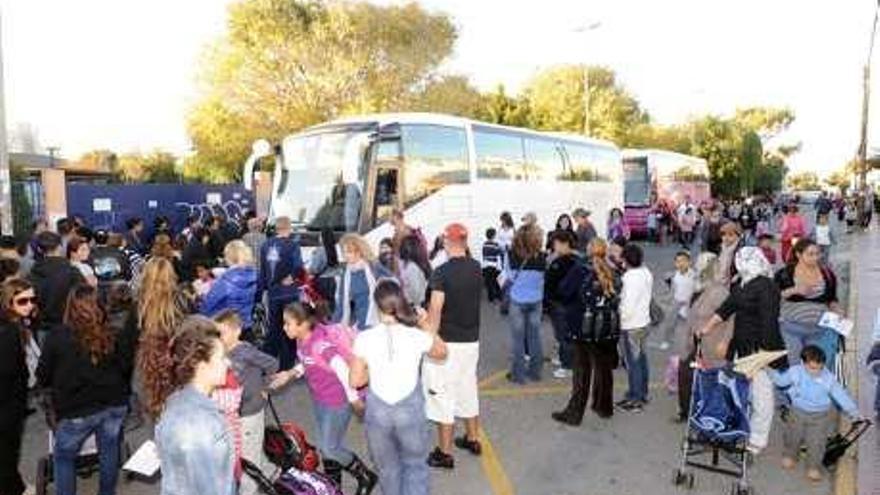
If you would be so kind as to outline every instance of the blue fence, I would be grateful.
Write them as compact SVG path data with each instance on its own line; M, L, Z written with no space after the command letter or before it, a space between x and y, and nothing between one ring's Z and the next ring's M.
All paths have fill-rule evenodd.
M238 185L171 184L99 185L68 183L67 188L68 216L80 215L93 229L102 228L122 232L128 218L137 217L144 219L147 229L151 230L156 216L167 216L171 221L174 231L179 232L185 225L186 218L193 214L199 216L203 221L214 215L220 215L233 220L239 220L246 211L254 208L254 194Z

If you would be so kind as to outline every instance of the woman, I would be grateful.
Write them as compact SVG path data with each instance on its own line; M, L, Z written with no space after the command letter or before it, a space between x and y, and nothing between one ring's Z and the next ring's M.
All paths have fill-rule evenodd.
M576 236L571 216L567 214L563 214L558 217L554 230L548 233L545 249L549 252L553 252L554 243L553 238L554 233L559 232L570 232Z
M297 351L312 400L318 433L317 439L323 462L325 473L341 487L343 468L357 480L357 495L370 495L379 478L346 445L345 439L353 412L362 415L364 411L364 404L356 390L350 386L350 375L351 349L343 346L338 337L339 327L328 326L325 322L325 309L320 305L316 307L295 303L286 307L284 311L284 330L288 337L297 340ZM282 381L300 372L292 370L280 373Z
M133 333L118 333L108 325L107 315L99 305L97 289L88 285L78 285L72 289L67 299L63 325L52 330L44 344L37 373L38 383L50 391L51 409L55 421L53 463L57 495L72 495L76 493L76 459L84 442L94 434L96 438L100 468L99 493L110 495L114 493L118 476L122 427L127 411L136 337Z
M573 348L574 368L571 397L565 409L552 414L553 419L562 423L574 426L580 425L588 402L592 396L592 409L600 418L610 418L613 414L613 371L618 362L617 344L620 333L619 305L622 286L620 278L607 261L607 243L601 239L593 239L589 249L589 264L585 269L571 272L561 284L559 291L572 299L567 316Z
M792 248L788 263L776 273L775 279L781 291L782 299L780 314L782 335L789 353L789 365L799 364L801 351L805 345L814 344L821 348L827 357L826 364L829 368L834 369L834 359L838 351L839 336L835 331L817 326L819 321L825 311L843 314L837 295L837 281L834 272L821 262L821 251L812 239L801 239Z
M380 315L378 324L358 335L355 341L350 381L352 387L361 388L369 385L365 403L365 428L368 446L379 473L379 481L384 495L427 495L430 491L430 476L426 462L430 443L430 435L425 418L425 400L419 382L421 364L425 356L438 360L446 359L447 352L445 344L435 333L414 328L415 320L398 284L386 280L378 283L374 295Z
M407 301L415 307L422 307L425 303L431 268L428 262L424 257L424 251L418 238L414 236L408 236L402 240L400 251L399 276Z
M570 340L569 322L567 317L572 305L578 305L578 293L561 292L561 283L574 272L582 273L582 263L575 251L577 240L574 232L563 229L558 229L551 234L551 249L555 254L555 258L550 262L545 275L544 294L544 303L545 309L549 315L558 347L558 356L559 368L552 373L555 378L562 379L571 377L572 363L572 352Z
M96 287L98 282L93 268L89 265L88 261L90 256L90 248L88 243L80 238L75 236L68 241L67 250L67 256L72 265L79 270L86 282L91 286Z
M196 265L201 263L210 268L214 266L214 260L212 256L210 248L211 238L211 231L205 228L199 227L193 233L191 238L183 251L180 266L180 275L181 281L190 282L196 278Z
M347 326L351 326L363 330L370 327L378 322L378 314L373 296L378 278L390 276L388 272L378 264L375 255L366 240L357 234L346 234L339 241L346 264L337 295L335 314L333 320Z
M18 469L27 410L29 370L27 366L23 344L27 332L21 322L30 317L34 310L36 298L34 290L30 283L22 279L14 278L3 283L0 287L0 493L4 494L19 495L23 494L26 488Z
M700 331L712 317L717 309L729 295L729 286L728 277L720 273L728 271L722 269L717 256L709 251L700 254L695 265L698 278L694 301L689 310L685 326L688 338L678 350L678 355L683 357L678 366L678 389L679 409L675 419L676 423L685 421L689 412L693 368L689 365L697 358L696 339ZM721 366L726 363L727 343L732 332L732 321L728 320L713 331L711 335L704 336L701 341L702 357L713 366Z
M500 225L497 234L497 241L499 245L505 253L509 253L512 247L514 238L516 233L515 225L512 216L509 212L505 211L500 214Z
M625 221L624 215L621 209L617 208L613 208L609 214L607 230L608 234L608 239L614 239L621 237L628 240L630 237L630 231L628 226Z
M718 267L715 271L714 277L717 282L725 284L729 286L734 284L737 280L737 273L735 261L735 256L737 252L741 247L741 231L737 223L729 221L724 221L720 226L721 241L720 252L718 256Z
M225 309L234 309L241 320L243 330L246 336L252 326L252 318L256 296L257 284L257 274L251 249L242 240L235 240L228 243L224 249L224 259L228 268L213 282L210 289L202 301L199 310L202 315L213 316Z
M794 203L787 207L787 210L782 219L780 227L781 241L781 258L784 263L788 262L790 251L793 245L800 239L806 238L807 234L806 221L799 213L798 208Z
M167 339L163 352L149 356L158 379L149 381L151 385L147 390L151 403L157 406L153 413L159 414L155 437L162 472L161 491L162 495L235 494L233 445L223 416L210 397L212 392L226 383L228 364L219 331L213 322L202 316L191 316L184 320L171 338Z
M510 286L509 292L510 302L509 317L512 341L512 357L511 368L508 378L512 383L523 384L528 380L541 381L543 362L542 340L540 335L546 264L545 256L542 252L542 237L535 227L523 226L518 230L513 242L509 265L506 269L506 278ZM526 370L526 355L530 356Z
M732 337L727 347L727 359L731 361L765 351L778 351L786 349L779 330L780 291L772 279L771 267L759 248L753 247L743 247L737 252L735 261L740 280L732 286L730 294L700 332L701 336L709 335L723 322L735 315ZM774 387L765 369L761 369L751 378L752 410L748 450L755 454L760 453L767 445L774 412ZM783 359L770 364L774 368L785 364Z
M155 381L162 379L162 370L153 369L164 355L173 331L180 323L187 312L185 298L178 289L176 276L170 262L164 258L154 258L145 264L142 286L136 310L137 327L140 333L135 385L142 385L145 390L152 390L161 385ZM147 394L146 411L155 418L161 411L161 403L149 402L149 394Z

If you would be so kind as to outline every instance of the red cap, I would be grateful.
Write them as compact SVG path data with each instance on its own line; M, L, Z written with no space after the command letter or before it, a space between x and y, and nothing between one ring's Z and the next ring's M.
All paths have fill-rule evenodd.
M456 242L466 242L468 234L467 228L463 224L459 223L453 223L446 226L444 230L444 236L451 241Z

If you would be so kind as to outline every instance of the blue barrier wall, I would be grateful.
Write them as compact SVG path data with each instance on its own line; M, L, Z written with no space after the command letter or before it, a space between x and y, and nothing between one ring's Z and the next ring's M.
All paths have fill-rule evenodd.
M151 231L156 217L164 215L170 219L175 232L179 232L184 226L188 215L199 215L203 221L216 214L235 220L240 219L247 210L254 209L254 194L239 185L173 184L122 184L100 185L69 183L67 187L67 206L68 216L80 215L92 229L102 228L120 232L124 231L127 218L138 217L144 219L147 231Z

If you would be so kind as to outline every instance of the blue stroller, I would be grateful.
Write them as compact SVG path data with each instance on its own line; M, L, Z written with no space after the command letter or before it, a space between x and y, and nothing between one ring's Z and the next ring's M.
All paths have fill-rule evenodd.
M693 376L691 400L683 438L680 466L673 473L673 484L691 490L694 486L694 475L692 467L737 478L728 494L733 495L753 495L753 490L749 483L748 466L751 461L747 447L750 430L749 426L750 406L749 383L745 376L734 372L731 367L715 368L705 368L700 365L701 358L698 350Z

